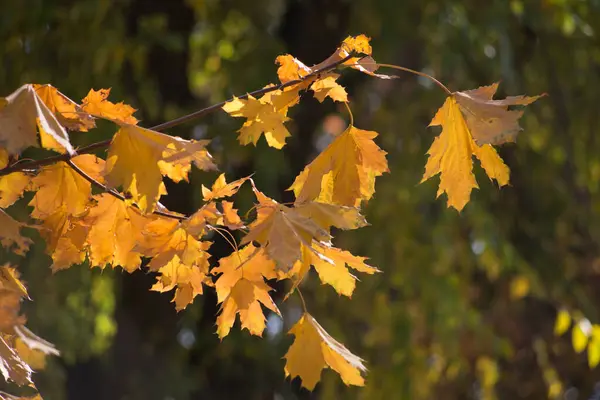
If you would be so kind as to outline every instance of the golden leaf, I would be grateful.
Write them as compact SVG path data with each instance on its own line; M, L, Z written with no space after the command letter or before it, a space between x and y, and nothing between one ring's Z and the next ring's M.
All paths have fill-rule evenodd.
M254 241L261 244L270 258L276 262L278 268L286 272L292 268L295 262L301 259L303 245L310 249L313 241L328 243L331 238L329 231L330 227L334 226L343 229L355 229L367 224L356 208L313 202L296 205L292 208L280 204L266 196L254 188L255 193L259 201L257 218L249 227L251 231L242 239L242 244Z
M139 122L132 114L137 110L122 102L116 104L107 100L111 89L101 89L97 91L91 89L82 101L82 109L86 112L95 116L105 118L117 122L135 125Z
M85 259L86 255L85 246L89 227L83 224L79 218L73 216L62 207L56 210L53 214L44 216L42 227L39 232L46 241L46 251L53 259L52 269L54 272L68 268L73 265L82 263Z
M346 385L364 386L364 378L360 375L367 370L361 359L352 353L345 347L330 336L309 313L305 313L300 319L290 330L288 334L293 334L295 338L285 357L286 361L285 370L286 376L300 377L302 386L309 390L313 390L316 385L320 380L321 373L324 368L329 367L338 373Z
M480 161L482 166L490 178L496 180L501 187L509 183L509 170L492 146L487 144L480 147L473 140L470 132L457 103L455 98L452 96L447 98L444 104L438 111L429 126L442 125L442 132L434 141L427 154L429 155L422 182L438 174L441 175L437 197L446 192L448 199L448 206L452 206L460 212L469 200L472 189L478 187L475 177L472 171L473 165L472 158L474 154Z
M156 283L151 289L156 291L164 292L176 289L173 300L176 304L177 311L184 309L198 295L203 294L203 285L212 285L212 281L207 277L209 268L208 258L211 256L206 252L212 243L198 240L185 229L185 225L181 224L176 220L164 218L158 218L145 225L142 238L134 250L152 259L148 265L149 270L160 273Z
M305 65L300 61L294 57L288 54L283 55L279 55L274 62L280 66L277 71L278 76L282 84L299 79L307 75L313 71Z
M203 185L201 186L204 201L208 201L219 198L225 197L229 197L235 194L239 189L239 188L249 177L242 178L237 180L230 183L226 182L225 174L223 173L217 178L212 186L212 189L209 189Z
M142 215L137 209L129 206L123 201L105 193L94 197L98 202L84 218L84 223L90 227L86 241L89 247L90 266L104 267L107 263L114 267L121 266L128 272L132 272L140 267L141 261L141 253L134 251L136 244L141 238L143 228L148 222L152 221L151 217Z
M30 182L31 177L23 172L13 172L13 173L0 177L0 208L7 208L19 199L23 194L23 193L28 186Z
M335 81L341 75L337 74L329 74L317 80L311 85L310 89L314 91L315 98L317 98L319 102L323 102L326 97L330 97L332 100L342 102L348 102L347 93L345 89Z
M34 90L51 112L55 113L60 123L68 129L85 132L95 127L95 123L93 119L89 114L85 113L79 105L52 86L48 84L43 85L33 84Z
M205 166L206 157L210 157L203 146L198 146L197 142L189 141L132 125L123 125L113 138L108 153L105 172L107 184L111 187L123 186L124 191L130 193L134 202L146 213L152 212L156 207L159 197L166 192L162 179L163 173L176 181L182 179L183 173L187 174L189 163L193 162L198 164L201 168Z
M64 162L57 162L57 163L43 168L38 175L32 178L32 190L38 190L28 205L35 207L30 216L39 219L44 219L59 210L70 215L81 215L86 209L91 197L91 184L68 165ZM76 159L83 156L78 156L73 159L76 163Z
M373 195L375 178L389 171L387 161L385 157L387 153L379 148L373 140L377 136L376 132L363 130L351 126L343 133L335 138L333 142L310 163L296 178L289 190L293 190L299 203L315 200L349 206L358 206L362 200L369 200Z

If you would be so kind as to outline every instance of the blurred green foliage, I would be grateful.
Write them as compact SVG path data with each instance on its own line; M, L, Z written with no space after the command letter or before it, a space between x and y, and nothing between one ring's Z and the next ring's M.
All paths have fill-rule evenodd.
M511 169L511 186L499 190L477 169L480 188L460 215L435 197L437 180L419 185L428 149L437 131L425 128L444 99L444 93L428 82L409 75L394 81L379 81L348 70L341 81L349 91L356 127L379 131L379 143L388 153L391 172L378 180L376 196L364 210L372 226L336 236L335 244L367 257L384 273L363 278L351 299L342 298L314 276L303 287L310 312L333 336L365 359L370 370L365 388L348 388L329 370L313 395L284 379L282 358L291 340L284 333L300 315L295 298L282 305L283 325L272 316L264 340L235 331L220 344L215 332L216 297L209 292L177 315L168 295L148 292L153 278L139 271L131 276L118 271L92 271L85 265L52 275L42 241L31 232L37 244L24 259L2 253L2 259L19 264L34 301L25 307L33 331L56 343L63 355L37 376L38 386L47 399L353 398L368 399L496 399L589 398L600 378L599 370L588 368L586 354L574 352L570 334L554 335L556 312L563 307L589 325L600 322L600 143L598 110L600 85L600 2L593 0L446 0L325 0L164 0L21 0L0 5L0 90L6 95L25 82L51 83L75 100L84 97L90 88L112 87L112 98L133 104L146 127L276 81L275 56L289 52L309 65L321 61L349 34L364 33L371 37L376 60L422 70L437 77L453 90L466 90L501 80L500 94L550 94L526 110L518 143L501 147L499 152ZM241 148L235 140L239 122L221 112L168 132L188 138L213 138L211 149L221 168L231 179L256 171L255 181L268 195L285 202L292 198L286 189L327 139L326 118L347 118L344 109L327 102L321 105L308 96L291 113L291 141L281 152L264 146ZM163 202L174 211L191 212L201 206L200 186L215 176L194 172L190 184L168 184L169 195ZM73 134L77 144L102 140L114 132L109 124L90 134ZM247 211L254 201L248 190L241 193L240 208ZM17 217L26 218L26 200L9 210ZM215 259L228 254L228 245L216 242Z

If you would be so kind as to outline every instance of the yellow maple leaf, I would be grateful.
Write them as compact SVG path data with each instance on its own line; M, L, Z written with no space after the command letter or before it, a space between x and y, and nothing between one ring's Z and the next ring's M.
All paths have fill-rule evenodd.
M278 76L282 84L299 79L307 75L313 71L305 65L299 60L291 55L285 54L286 55L281 55L276 58L275 63L281 66L277 70Z
M2 169L8 166L10 160L10 156L5 148L0 147L0 169Z
M479 146L486 144L496 145L508 142L514 142L518 133L522 129L517 122L523 114L523 110L509 110L508 107L520 105L525 106L532 103L544 95L534 96L510 96L501 100L493 100L492 96L496 93L499 83L494 84L469 91L457 92L453 94L465 119L473 140Z
M85 245L89 227L83 224L81 219L70 214L65 207L61 207L52 214L48 215L44 215L40 233L46 242L46 252L51 256L53 261L52 268L54 272L68 268L73 265L82 263L86 257Z
M217 333L221 339L228 335L235 321L236 315L239 314L242 327L248 329L251 334L261 336L266 326L265 317L259 303L281 316L280 312L268 293L271 289L263 280L277 278L274 262L266 257L262 248L257 248L250 244L249 245L219 260L219 266L210 271L214 274L221 274L215 284L219 303L223 303L220 314L217 320Z
M28 250L32 242L31 239L21 236L20 229L24 225L15 220L2 210L0 210L0 244L18 255L24 255Z
M207 277L209 269L209 259L210 255L206 252L212 243L198 240L185 229L185 225L180 223L176 220L164 218L158 218L145 225L143 234L134 251L138 251L145 256L153 258L147 266L152 271L160 273L156 283L151 289L156 291L164 292L176 289L173 300L176 304L177 311L184 309L198 295L203 294L203 285L212 285L212 281Z
M257 219L249 226L250 230L242 240L242 244L254 241L261 244L270 258L275 261L278 268L285 272L289 271L302 256L302 246L312 249L312 240L329 244L331 237L329 230L332 225L341 229L354 229L367 225L365 220L356 208L315 202L309 202L290 207L280 204L266 196L254 188L255 193L259 201Z
M83 100L81 106L84 111L95 116L105 118L117 122L136 125L139 121L132 114L137 110L123 102L113 103L107 100L111 89L101 89L97 91L93 89L91 89Z
M140 267L141 261L141 254L134 250L136 243L140 240L144 226L153 219L149 216L142 215L138 210L107 193L95 196L97 203L84 218L84 223L90 227L87 238L89 257L91 266L98 266L103 268L106 264L123 267L127 272L132 272Z
M189 171L188 166L193 162L200 168L206 166L205 159L209 156L204 146L198 146L196 142L170 136L133 125L122 125L113 138L109 148L105 172L106 182L111 187L123 186L124 191L130 193L134 202L146 213L151 212L155 209L160 196L166 193L162 179L162 173L175 180L181 180L183 172ZM173 164L172 168L167 166Z
M355 287L357 278L349 271L348 267L360 272L369 274L373 274L380 271L376 268L372 267L365 263L366 258L355 256L349 252L333 247L313 242L312 249L303 249L302 260L298 261L294 267L293 271L296 276L292 292L304 278L311 264L313 265L322 283L330 285L340 294L346 296L351 297Z
M0 177L0 208L7 208L19 199L23 194L23 193L28 186L30 182L31 177L23 172L15 172L10 174Z
M311 85L310 89L314 91L315 98L317 98L319 102L323 102L326 97L330 97L332 100L342 102L348 102L347 93L345 89L335 81L339 78L340 74L329 74L322 77L317 80Z
M232 196L237 192L242 184L249 179L249 177L245 177L229 183L226 182L225 174L223 173L216 179L211 189L207 188L203 184L201 188L203 196L203 201L208 201L219 198Z
M296 178L289 190L293 190L297 198L296 202L301 203L315 199L321 201L350 206L358 206L362 200L369 200L373 195L375 178L389 171L387 161L385 157L387 153L379 148L373 140L377 136L376 132L363 130L350 126L340 135L303 170Z
M245 227L241 219L238 214L238 210L234 208L234 203L227 201L222 201L221 204L223 211L223 225L233 230L239 229Z
M223 225L223 215L217 208L215 202L209 202L204 205L197 211L181 223L182 225L189 234L199 237L206 233L206 228L208 224L215 225Z
M31 182L32 190L38 191L28 205L35 207L30 216L39 219L44 219L48 216L60 210L71 215L80 215L86 210L91 197L91 184L74 170L66 162L57 162L57 163L43 168L38 175L33 178ZM76 156L74 160L83 156Z
M223 110L233 117L242 117L248 119L239 131L239 135L238 139L242 145L246 145L250 143L256 145L261 135L264 135L269 146L280 149L285 145L285 139L291 135L283 123L289 120L287 113L288 109L299 101L299 91L301 87L297 86L271 92L264 95L259 100L249 95L247 99L242 99L235 97L232 101L228 102L223 106Z
M163 154L163 158L159 160L158 165L162 175L167 176L175 182L179 182L183 180L188 181L188 177L192 164L196 165L199 169L206 171L218 169L214 163L211 155L206 148L210 140L201 140L199 141L190 141L184 146L177 146L173 144L168 145Z
M293 334L295 338L285 357L286 361L285 370L286 376L300 377L302 386L312 391L320 379L322 371L327 366L337 372L346 385L364 386L364 379L360 373L366 371L363 361L334 339L324 330L310 314L305 313L298 322L290 329L289 334Z
M448 206L452 206L460 212L469 200L472 189L478 187L475 177L472 171L473 167L472 155L476 156L489 177L496 180L501 187L508 184L510 171L491 145L487 144L480 147L473 140L466 122L454 96L449 96L436 114L429 126L442 125L442 133L436 138L428 151L429 156L422 182L438 174L441 176L437 197L446 192L448 199Z
M31 83L22 86L4 99L5 105L0 108L0 145L11 155L19 155L26 147L38 147L37 130L39 128L42 146L48 148L62 152L66 150L70 155L76 153L70 143L68 134L55 115L38 95Z
M60 354L53 344L36 335L23 325L14 327L17 334L15 341L15 348L20 358L24 360L27 364L35 370L41 370L45 368L47 355L58 355Z

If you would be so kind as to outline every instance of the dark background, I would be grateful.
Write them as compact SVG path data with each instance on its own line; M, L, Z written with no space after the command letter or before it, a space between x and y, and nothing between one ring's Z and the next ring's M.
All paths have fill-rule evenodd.
M5 96L24 83L51 83L76 101L84 97L90 88L112 88L111 99L134 105L143 126L150 126L276 81L275 56L289 52L310 66L326 58L346 36L363 33L371 37L375 59L431 73L453 90L466 90L501 80L500 95L549 93L526 110L518 142L498 149L511 171L511 185L500 190L475 166L480 187L461 214L446 208L444 197L436 200L437 178L418 186L426 160L425 153L439 130L426 128L445 95L431 83L411 75L385 82L348 70L341 81L349 91L356 127L379 131L378 143L388 152L391 172L378 180L376 194L365 210L372 226L336 236L336 245L368 257L384 274L362 277L351 300L339 296L313 276L303 289L311 313L336 338L366 360L369 371L366 388L346 388L336 374L327 369L313 395L283 377L283 357L292 339L284 334L300 315L296 298L281 305L284 326L272 317L262 340L236 328L220 343L215 333L216 295L210 290L182 312L176 313L169 294L150 293L153 277L142 272L128 273L77 266L52 276L41 240L25 258L1 257L19 265L34 301L25 305L31 329L56 344L63 354L35 377L44 399L302 399L306 398L417 399L588 399L600 374L587 366L586 353L574 352L569 332L557 339L552 332L557 310L565 306L586 324L600 321L600 137L598 129L600 98L600 0L352 0L78 0L20 0L0 3L0 90ZM291 112L289 145L279 152L261 142L257 148L238 146L235 137L241 122L220 112L167 132L187 138L214 138L210 148L221 169L232 179L254 172L258 187L281 202L292 198L287 189L297 173L314 157L326 133L348 117L343 109L328 100L321 105L308 94ZM168 184L169 195L162 202L175 211L190 213L201 206L200 184L210 184L216 175L193 172L190 184ZM104 139L114 134L114 127L106 123L94 132L72 135L78 145ZM239 206L248 210L253 200L248 191L241 191ZM228 253L227 245L217 242L213 248L215 259ZM28 209L22 204L11 209L12 214L26 219Z

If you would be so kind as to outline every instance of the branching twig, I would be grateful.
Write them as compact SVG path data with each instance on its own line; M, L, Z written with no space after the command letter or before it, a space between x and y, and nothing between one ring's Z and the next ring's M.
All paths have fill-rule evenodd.
M3 169L0 169L0 177L14 172L28 170L34 170L44 166L53 164L60 161L68 161L73 157L80 154L87 154L109 146L112 139L98 142L79 148L76 155L63 154L29 162L15 163ZM301 78L277 85L263 88L237 97L240 99L247 99L249 95L255 97L301 83L307 80L336 68L354 56L350 55L346 57L312 72ZM210 106L175 119L149 128L151 130L159 131L173 127L199 118L221 109L230 99Z

